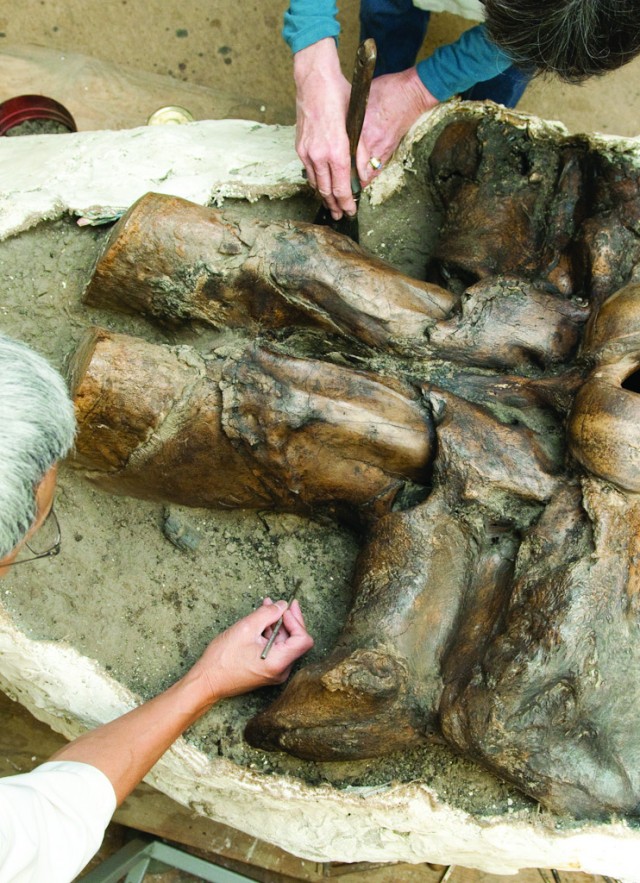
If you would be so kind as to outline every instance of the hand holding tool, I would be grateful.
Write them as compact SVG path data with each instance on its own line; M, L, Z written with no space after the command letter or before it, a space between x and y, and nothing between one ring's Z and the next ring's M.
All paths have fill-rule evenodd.
M287 604L287 606L280 617L276 622L273 627L272 633L261 654L261 659L265 659L267 656L276 638L283 623L284 614L290 607L301 584L301 580L297 579L294 584L294 590Z
M377 55L375 42L371 37L358 46L353 75L351 92L346 121L346 129L349 140L349 148L351 164L351 187L357 207L361 190L361 186L356 165L356 155L365 115ZM345 214L337 222L333 219L329 210L323 205L319 210L314 221L318 225L329 226L359 243L359 231L357 213L351 217Z

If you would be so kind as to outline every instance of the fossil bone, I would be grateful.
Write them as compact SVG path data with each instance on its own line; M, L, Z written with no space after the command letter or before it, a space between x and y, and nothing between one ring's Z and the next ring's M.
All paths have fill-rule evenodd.
M451 122L440 131L424 169L442 218L424 282L410 279L334 234L302 223L230 223L220 213L149 194L116 226L87 294L87 303L136 311L169 323L194 319L276 338L271 347L250 345L222 358L113 338L101 331L76 359L76 394L81 417L78 460L104 487L201 505L260 506L361 514L364 539L354 586L354 603L336 647L326 659L300 670L273 706L251 721L246 732L252 743L314 759L367 757L441 738L556 811L584 815L639 812L638 572L640 425L638 406L638 278L640 259L638 169L624 155L595 153L581 138L533 143L525 127L476 116ZM315 359L296 353L295 329L302 326L338 336L338 352ZM347 366L350 347L364 366L381 364L384 370L356 371ZM123 354L144 347L145 358Z

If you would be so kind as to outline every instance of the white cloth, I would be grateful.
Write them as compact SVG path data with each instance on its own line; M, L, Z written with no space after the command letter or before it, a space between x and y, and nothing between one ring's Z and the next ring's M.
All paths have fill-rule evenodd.
M60 761L45 763L29 773L0 779L0 883L68 883L74 879L99 848L106 828L116 807L116 797L110 781L100 770L86 763Z
M479 0L413 0L413 5L418 8L434 12L447 12L475 21L483 21L485 17L484 6Z

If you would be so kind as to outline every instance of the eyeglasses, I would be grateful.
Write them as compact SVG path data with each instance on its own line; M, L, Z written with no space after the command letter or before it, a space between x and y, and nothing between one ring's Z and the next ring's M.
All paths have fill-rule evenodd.
M61 531L59 522L52 506L45 520L33 538L30 542L25 542L25 547L32 553L27 557L23 557L13 562L12 566L43 558L55 556L59 554L61 547Z

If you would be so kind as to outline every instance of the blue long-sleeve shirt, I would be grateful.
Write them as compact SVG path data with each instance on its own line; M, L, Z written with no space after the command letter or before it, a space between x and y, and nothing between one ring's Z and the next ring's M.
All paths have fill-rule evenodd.
M428 58L417 64L417 73L422 83L437 100L443 101L468 89L476 83L491 79L511 66L512 62L500 48L489 40L484 25L478 25L464 32L456 42L439 48ZM284 19L283 35L293 54L326 37L337 38L340 28L337 18L337 8L335 0L290 0L290 5Z

